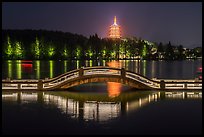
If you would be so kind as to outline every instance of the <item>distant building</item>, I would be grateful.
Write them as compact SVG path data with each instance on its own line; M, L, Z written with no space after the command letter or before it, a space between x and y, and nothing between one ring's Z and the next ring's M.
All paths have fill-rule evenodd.
M121 27L116 23L117 19L116 21L116 15L114 18L114 24L111 25L109 31L109 38L121 38Z

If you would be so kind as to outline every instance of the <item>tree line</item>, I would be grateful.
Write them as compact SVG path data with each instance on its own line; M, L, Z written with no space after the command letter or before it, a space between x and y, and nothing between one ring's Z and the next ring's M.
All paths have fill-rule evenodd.
M202 56L202 47L198 47L191 49L184 48L182 45L172 45L171 42L165 44L147 41L140 38L135 37L129 38L116 39L102 38L104 39L99 38L97 34L92 35L88 38L82 35L75 34L67 32L56 31L38 30L2 30L2 55L3 59L32 59L30 60L39 59L43 60L48 59L55 59L59 60L68 59L143 59L156 60L160 59L169 60L178 60L189 58L195 59Z

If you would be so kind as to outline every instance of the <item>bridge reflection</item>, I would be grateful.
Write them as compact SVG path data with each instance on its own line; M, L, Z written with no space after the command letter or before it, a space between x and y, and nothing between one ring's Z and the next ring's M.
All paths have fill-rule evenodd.
M126 111L129 112L133 111L140 108L141 107L142 107L146 105L151 102L156 102L159 98L160 100L160 92L156 92L158 93L154 93L142 98L140 98L136 100L129 102L126 103Z
M45 94L43 91L43 99L46 105L47 104L53 104L57 106L57 109L58 107L61 111L61 112L66 114L73 118L78 118L79 114L79 101L76 101L72 99L66 98L59 96L49 94Z
M188 98L202 98L202 92L165 92L165 98L176 98L174 99L178 98L182 99L181 98L183 99Z
M45 104L49 106L54 106L58 108L61 112L63 114L64 114L69 117L74 119L86 121L93 121L104 122L118 118L120 115L125 114L129 114L129 113L137 110L144 106L149 104L149 103L158 101L162 99L193 99L202 98L202 92L152 92L148 94L141 94L134 99L127 99L127 95L124 94L121 100L121 101L116 100L111 102L111 98L105 101L105 100L83 99L78 99L74 98L71 96L66 96L59 94L56 92L51 93L49 92L3 92L2 95L2 101L9 101L23 103L41 103ZM122 99L123 98L125 98L125 100Z

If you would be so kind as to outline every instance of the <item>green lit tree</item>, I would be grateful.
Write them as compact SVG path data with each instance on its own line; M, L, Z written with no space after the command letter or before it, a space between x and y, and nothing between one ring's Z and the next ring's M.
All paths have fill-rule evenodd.
M36 36L36 39L34 43L32 45L32 52L34 56L35 59L39 59L40 57L41 52L40 49L40 42L38 38Z
M81 57L82 53L82 48L78 45L77 44L76 49L74 53L74 56L78 59Z
M102 58L106 58L107 51L105 47L103 50L102 48L101 55L102 53Z
M70 47L69 47L65 45L63 50L62 53L63 57L66 59L71 57L71 51Z
M87 50L86 48L86 52L85 56L89 58L90 60L93 56L93 49L92 51L91 46L89 46ZM79 50L79 49L78 48L78 50Z
M125 58L125 45L123 41L119 46L119 57L121 58Z
M144 44L142 52L142 57L145 58L146 58L147 54L147 48L146 44Z
M7 41L5 45L6 48L5 49L6 58L8 59L12 59L13 51L12 45L10 39L9 35L7 38Z
M54 56L55 50L53 46L49 46L48 51L48 56L51 58Z
M71 58L71 52L72 50L70 46L66 46L66 50L65 48L68 59L69 58Z
M14 47L14 53L15 59L22 59L23 57L23 48L21 43L19 42L15 42Z

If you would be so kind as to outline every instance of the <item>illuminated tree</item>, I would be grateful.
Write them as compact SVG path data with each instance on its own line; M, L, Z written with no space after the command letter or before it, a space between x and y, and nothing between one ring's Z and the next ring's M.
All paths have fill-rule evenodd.
M125 55L125 44L123 43L122 42L119 46L119 56L122 58L126 58L124 57Z
M40 43L38 38L36 36L36 39L34 43L32 44L32 48L33 54L35 59L39 59L40 57L40 52L41 54L40 47Z
M78 60L81 56L82 52L82 48L79 46L78 45L74 53L75 56Z
M102 53L102 57L105 58L106 56L107 51L108 50L104 49L100 52Z
M55 52L54 47L50 46L49 45L48 51L48 55L49 57L53 57L53 56Z
M86 51L86 56L90 58L94 57L93 56L93 51L90 46Z
M110 54L111 56L111 58L116 58L116 51L112 51Z
M60 53L62 54L65 59L72 57L71 56L71 47L69 45L68 47L66 43L63 49ZM56 50L57 52L57 49Z
M14 49L14 55L16 59L22 59L23 57L23 51L22 44L19 42L15 42Z
M68 57L68 50L66 49L63 50L63 55L64 57Z
M144 44L142 52L142 57L144 57L145 58L147 54L147 49L146 44Z
M12 58L13 52L12 44L11 43L10 38L8 35L7 40L5 51L6 56L10 59Z

